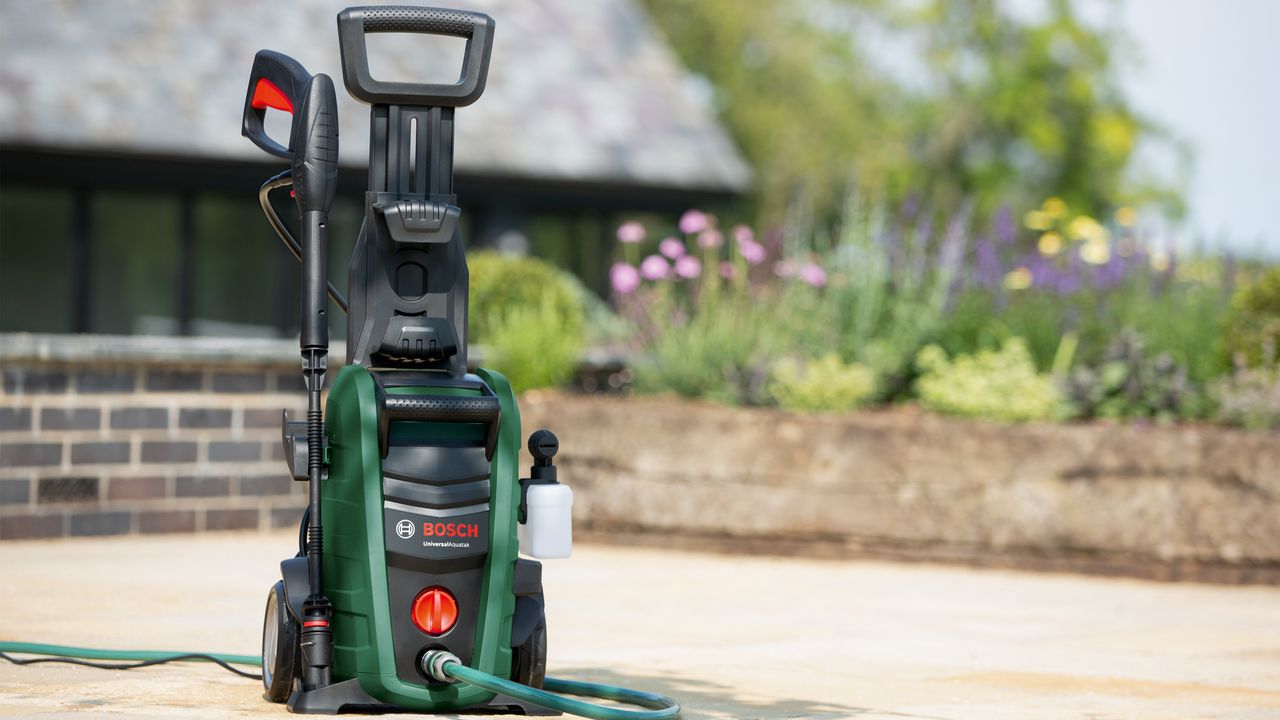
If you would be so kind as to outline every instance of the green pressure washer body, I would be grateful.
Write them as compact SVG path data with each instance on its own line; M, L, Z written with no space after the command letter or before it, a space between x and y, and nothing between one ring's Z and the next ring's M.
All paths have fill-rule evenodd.
M534 433L529 446L536 463L528 479L519 479L520 417L512 389L502 375L491 370L467 371L468 276L452 174L454 109L479 99L485 84L495 23L481 13L399 6L345 9L337 18L345 86L353 97L371 105L371 138L364 222L349 266L349 302L327 280L327 216L336 186L338 135L334 84L326 75L311 75L289 57L265 49L256 55L244 108L243 133L265 151L291 161L291 169L264 184L260 199L276 231L302 263L301 354L309 401L306 420L283 419L283 444L293 478L310 483L310 504L302 519L298 555L281 562L282 578L268 595L263 640L264 697L303 713L476 710L558 714L472 684L444 681L440 663L449 662L537 689L543 685L547 642L539 562L519 556L518 525L551 516L551 536L531 530L544 558L568 556L570 493L555 481L556 438L545 430ZM466 38L461 79L452 85L382 82L370 77L365 33L422 33ZM335 377L322 413L328 344L327 297L348 313L346 364ZM269 190L291 185L300 215L301 242L295 241L270 205ZM288 146L268 138L263 120L269 108L293 115ZM533 488L556 491L551 502L532 506Z

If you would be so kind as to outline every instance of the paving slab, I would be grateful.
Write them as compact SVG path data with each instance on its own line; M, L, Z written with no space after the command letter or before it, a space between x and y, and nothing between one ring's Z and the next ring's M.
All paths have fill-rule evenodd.
M1091 720L1221 718L1255 720L1280 718L1280 588L1185 584L911 564L735 556L591 545L577 547L573 559L546 563L551 675L650 689L682 699L687 720L812 718L975 720L1086 718ZM259 647L262 606L280 558L293 553L292 533L228 533L0 543L0 638L88 646L254 653ZM0 661L0 717L63 718L89 713L125 718L286 718L285 708L260 700L260 685L206 665L163 666L123 672L54 665L17 667Z

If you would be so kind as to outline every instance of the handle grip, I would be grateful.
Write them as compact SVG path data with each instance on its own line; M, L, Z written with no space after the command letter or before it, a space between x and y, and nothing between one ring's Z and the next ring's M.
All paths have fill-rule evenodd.
M358 100L371 104L392 104L422 106L466 106L476 101L484 91L492 45L494 21L486 14L455 10L420 7L388 6L347 8L337 16L344 82L350 94ZM462 37L467 40L459 81L453 84L419 83L381 81L373 79L369 70L365 33L388 33L392 32L443 35Z
M261 50L255 56L251 72L243 113L242 134L263 150L278 157L291 160L292 152L269 137L264 128L266 109L272 108L293 114L302 102L305 90L312 77L299 62L281 53L269 50Z
M300 212L319 211L327 213L332 205L336 190L338 166L338 123L336 93L333 82L326 74L316 74L306 86L300 107L294 114L290 140L294 194Z
M473 37L475 25L484 23L488 18L483 14L451 9L422 7L377 6L364 8L362 19L364 33L393 32L451 35L468 38Z

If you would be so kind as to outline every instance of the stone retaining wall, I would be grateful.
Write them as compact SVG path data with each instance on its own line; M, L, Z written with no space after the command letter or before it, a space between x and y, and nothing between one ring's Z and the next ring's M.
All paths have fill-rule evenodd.
M943 418L908 409L830 416L728 408L671 399L590 397L531 393L520 404L526 429L544 425L557 431L562 444L560 477L575 488L575 520L580 531L666 545L946 560L1226 581L1280 582L1280 435L1201 426L1047 425L1008 426Z
M736 409L670 399L538 392L521 398L524 431L548 426L561 437L561 477L576 490L575 522L581 537L713 549L946 560L1226 581L1280 582L1280 433L1251 433L1207 426L1063 425L1007 426L949 419L902 409L837 416ZM54 340L0 335L0 538L292 527L305 503L305 485L288 479L278 442L281 408L301 417L305 401L292 342L71 337Z

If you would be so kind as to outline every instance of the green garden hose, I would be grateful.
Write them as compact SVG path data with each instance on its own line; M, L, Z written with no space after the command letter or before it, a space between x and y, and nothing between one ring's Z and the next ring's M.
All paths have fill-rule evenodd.
M433 677L446 682L464 682L529 703L594 720L660 720L680 717L680 706L674 699L660 695L613 686L547 677L541 690L497 677L463 665L455 655L441 651L431 651L423 659L423 666ZM90 660L136 661L145 664L155 664L174 661L210 661L226 667L231 664L260 667L261 657L253 655L173 651L150 651L99 649L25 642L0 642L0 654L15 653ZM630 710L606 707L564 697L555 693L597 698L644 707L650 710ZM23 664L40 660L17 661ZM233 669L238 674L247 674Z
M613 686L545 677L544 691L488 674L465 665L451 652L437 650L427 652L422 659L422 667L431 677L444 682L464 682L484 689L543 707L595 720L656 720L680 717L680 706L674 699L660 695ZM604 699L649 708L652 710L633 710L605 707L564 697L554 693L560 693Z
M155 651L98 649L37 643L17 642L0 642L0 652L9 652L97 660L144 661L166 660L178 657L196 659L213 658L229 664L247 665L259 667L262 661L261 656L183 651Z

